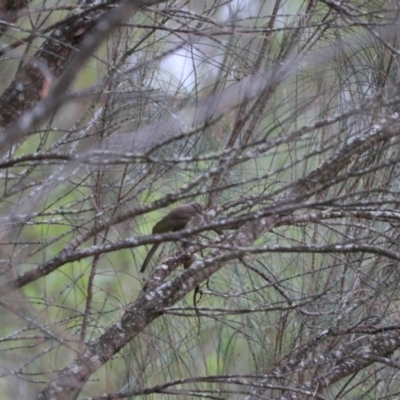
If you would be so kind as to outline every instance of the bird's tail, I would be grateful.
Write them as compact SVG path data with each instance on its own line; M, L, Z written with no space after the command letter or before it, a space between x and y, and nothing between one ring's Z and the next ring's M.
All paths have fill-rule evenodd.
M140 270L140 273L144 272L145 269L150 261L152 257L156 251L160 243L155 243L157 244L154 244L148 253L144 261Z

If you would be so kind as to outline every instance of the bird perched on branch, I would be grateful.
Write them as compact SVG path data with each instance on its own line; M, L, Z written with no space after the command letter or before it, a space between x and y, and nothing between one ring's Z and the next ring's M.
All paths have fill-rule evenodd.
M177 207L172 210L158 222L154 226L152 230L152 234L157 234L178 231L186 228L200 226L203 222L203 205L198 202L192 202ZM147 255L140 270L140 274L144 271L158 247L160 243L155 243Z

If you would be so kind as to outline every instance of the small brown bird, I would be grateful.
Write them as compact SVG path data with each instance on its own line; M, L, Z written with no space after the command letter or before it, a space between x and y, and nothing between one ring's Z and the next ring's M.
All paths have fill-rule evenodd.
M153 234L172 232L181 230L187 227L195 227L201 225L203 222L203 205L198 202L192 202L177 207L169 212L166 216L156 223L152 230ZM155 243L152 247L145 259L140 270L140 274L144 271L158 247L160 243Z

